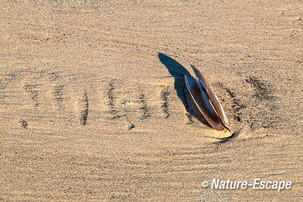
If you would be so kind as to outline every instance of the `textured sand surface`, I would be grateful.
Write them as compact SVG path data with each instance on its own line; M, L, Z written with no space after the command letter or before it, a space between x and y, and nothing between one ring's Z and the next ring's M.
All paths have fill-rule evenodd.
M7 200L143 200L225 201L233 199L241 201L253 200L298 201L303 198L303 140L302 136L303 82L303 0L283 1L159 1L106 1L89 0L85 1L33 1L0 1L0 189L0 199ZM195 65L213 87L222 103L236 135L228 139L221 139L226 135L215 131L197 120L192 113L182 74L194 74L189 65ZM293 181L291 189L278 192L274 190L216 190L201 187L202 182L213 178L252 181L257 178L264 180L278 180Z

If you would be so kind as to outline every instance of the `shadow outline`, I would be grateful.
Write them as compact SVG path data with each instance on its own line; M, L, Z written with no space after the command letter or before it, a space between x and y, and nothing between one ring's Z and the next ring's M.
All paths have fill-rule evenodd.
M160 61L167 69L171 75L175 79L174 83L174 87L177 93L177 95L182 102L186 110L189 114L193 116L200 121L200 122L209 127L212 128L200 113L196 113L199 111L193 101L186 87L184 76L187 75L191 77L192 77L190 73L186 70L187 69L175 60L168 56L162 53L158 53L158 56Z

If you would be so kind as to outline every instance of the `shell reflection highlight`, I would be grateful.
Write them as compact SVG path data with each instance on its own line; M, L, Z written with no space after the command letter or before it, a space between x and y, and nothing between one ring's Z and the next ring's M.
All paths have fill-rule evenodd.
M211 86L206 81L199 70L193 66L191 66L196 74L197 78L194 78L190 76L184 74L185 83L187 88L194 103L199 111L212 128L217 130L222 131L226 129L231 132L232 132L229 126L229 122L225 114L222 106L218 98L215 94Z

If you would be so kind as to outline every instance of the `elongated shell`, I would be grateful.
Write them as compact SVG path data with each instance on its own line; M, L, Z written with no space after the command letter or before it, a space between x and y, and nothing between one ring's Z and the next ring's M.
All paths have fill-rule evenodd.
M192 67L195 73L198 78L194 78L190 76L186 75L184 75L186 86L194 103L207 122L209 123L211 127L215 129L220 131L226 129L230 131L231 132L229 128L229 122L225 114L222 106L218 98L215 94L212 88L205 80L202 75L200 71L193 66Z

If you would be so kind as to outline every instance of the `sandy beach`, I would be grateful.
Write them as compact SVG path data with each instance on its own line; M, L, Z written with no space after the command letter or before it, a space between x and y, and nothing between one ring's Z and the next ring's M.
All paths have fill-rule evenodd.
M74 200L125 201L270 201L301 201L303 197L303 151L302 122L303 96L303 4L302 0L282 1L189 1L183 0L159 1L142 1L52 0L44 1L29 0L25 1L0 1L0 200L69 201ZM216 131L198 120L192 112L185 86L183 74L194 75L191 65L199 69L213 88L224 108L234 135ZM203 182L211 183L213 179L253 182L256 178L266 181L292 181L291 189L277 190L236 189L232 190L203 187Z

